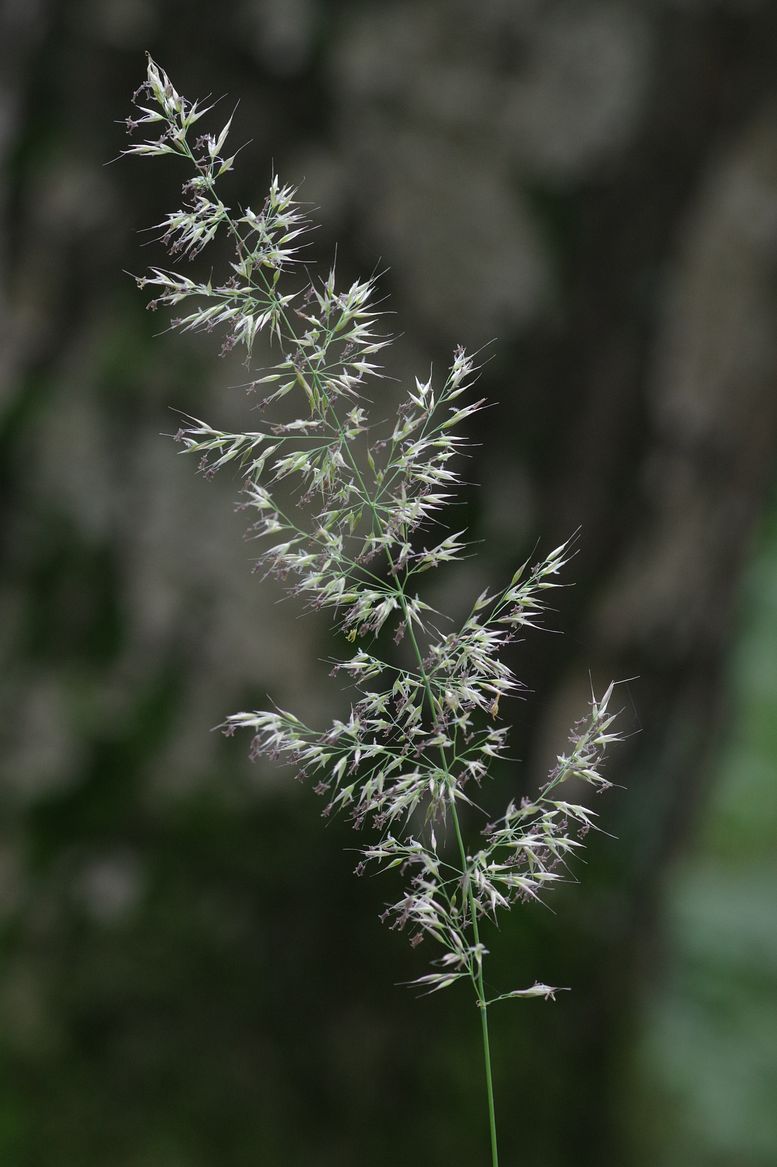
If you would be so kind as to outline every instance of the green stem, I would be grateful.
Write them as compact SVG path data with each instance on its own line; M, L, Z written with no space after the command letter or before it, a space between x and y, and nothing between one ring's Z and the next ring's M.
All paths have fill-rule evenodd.
M481 1020L481 1030L486 1086L492 1167L499 1167L495 1104L488 1022L488 1009L483 978L482 955L479 949L480 941L476 904L469 877L467 857L455 800L451 797L451 813L461 864L461 870L464 877L473 939L477 954L474 969L471 973ZM403 588L399 585L400 597L410 641L414 650L430 707L434 711L436 705L424 664L423 659L408 612Z
M476 972L473 979L481 1021L481 1029L489 1121L492 1167L498 1167L498 1150L495 1107L488 1021L488 1010L483 979L482 956L479 952L476 964ZM467 879L467 894L469 905L473 938L476 948L480 943L475 900L469 879ZM452 818L462 864L462 870L467 871L467 859L456 806L452 803Z
M479 1006L481 1018L481 1026L485 1071L488 1106L492 1167L497 1167L499 1162L493 1085L488 1022L488 1006L483 1000ZM482 971L480 977L482 992Z

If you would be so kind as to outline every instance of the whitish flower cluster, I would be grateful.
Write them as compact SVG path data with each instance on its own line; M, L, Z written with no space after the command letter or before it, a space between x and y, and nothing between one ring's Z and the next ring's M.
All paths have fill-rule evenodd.
M480 594L459 630L441 636L430 621L431 610L417 590L416 577L462 555L465 533L435 534L439 517L458 481L455 460L465 442L457 428L485 404L467 399L477 371L473 358L458 348L443 380L416 379L392 423L376 433L369 425L367 385L381 375L376 356L390 341L381 331L372 279L339 289L333 270L324 280L309 279L298 252L308 225L294 190L274 177L261 209L230 209L220 189L235 160L226 147L231 118L218 134L197 136L192 128L210 108L182 98L161 69L149 59L147 79L134 98L139 111L126 125L153 135L125 153L180 156L190 168L182 208L164 218L160 236L171 254L192 259L221 234L229 250L223 274L200 280L158 267L137 282L154 293L150 306L184 311L171 322L181 331L220 330L225 350L241 345L262 406L279 403L270 422L256 431L229 433L192 418L177 435L208 475L233 462L243 475L242 507L250 517L249 535L260 543L256 566L282 580L311 607L332 609L347 652L332 670L349 678L354 692L347 716L318 731L284 710L241 712L226 719L227 734L244 727L252 733L252 753L288 762L324 799L324 815L342 812L370 832L357 867L399 868L405 887L384 915L394 928L407 929L412 945L427 937L442 949L436 969L416 982L432 991L469 978L481 1010L486 1008L479 922L518 901L536 900L561 879L596 817L589 807L558 799L559 787L571 781L602 789L608 785L599 770L604 751L617 737L608 708L612 686L572 731L570 752L561 758L536 798L512 804L468 846L462 832L462 808L476 807L477 791L506 747L507 728L499 721L501 702L521 689L502 657L505 646L542 622L548 595L572 551L568 542L534 566L525 563L504 590ZM271 368L253 370L251 353L258 334L265 332L278 356ZM539 983L503 996L552 996L554 989Z

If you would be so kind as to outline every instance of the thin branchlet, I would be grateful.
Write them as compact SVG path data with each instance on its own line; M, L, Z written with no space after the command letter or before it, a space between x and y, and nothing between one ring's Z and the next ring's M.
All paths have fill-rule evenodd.
M412 946L428 939L439 954L431 971L412 983L432 992L469 979L481 1010L487 1009L479 924L520 902L539 900L567 875L570 863L597 821L589 806L560 799L561 786L607 788L600 766L607 748L619 738L610 709L612 684L570 733L570 743L535 798L514 802L468 846L461 832L460 809L473 802L507 745L507 727L500 722L502 703L524 689L503 658L505 648L544 621L549 595L574 551L574 537L535 564L520 567L506 588L478 596L460 628L441 636L430 621L432 611L417 591L416 577L462 557L466 550L465 531L442 535L435 529L459 482L456 459L468 445L459 427L486 404L470 395L479 370L474 357L458 347L444 378L416 378L384 430L371 426L367 387L382 375L378 357L392 339L383 332L374 279L338 286L334 269L318 280L299 259L311 225L294 189L274 175L261 207L231 209L222 198L223 179L233 169L235 154L228 151L231 117L217 134L201 133L193 127L212 107L182 98L164 72L149 58L146 80L138 92L128 130L151 134L123 152L142 156L175 155L188 167L182 208L167 215L159 226L161 242L173 258L192 260L220 235L232 251L222 273L202 279L158 266L136 281L153 295L148 307L172 310L174 329L219 333L222 352L242 348L261 407L282 403L291 414L253 431L229 433L190 417L175 436L208 476L233 463L242 477L240 507L250 519L248 536L258 544L256 568L277 577L309 607L332 609L345 654L332 668L354 685L349 711L321 731L280 708L229 715L223 732L250 731L252 754L287 762L324 798L324 815L341 812L370 833L357 868L397 869L405 882L383 917L393 928L406 931ZM406 668L383 658L382 630L406 641ZM254 341L263 333L277 359L267 369L253 367ZM499 997L553 997L555 988L537 982ZM457 846L442 846L444 832Z

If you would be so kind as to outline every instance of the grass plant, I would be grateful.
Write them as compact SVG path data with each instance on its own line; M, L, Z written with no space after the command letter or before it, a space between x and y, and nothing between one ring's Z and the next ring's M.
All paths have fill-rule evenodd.
M441 631L442 616L424 598L420 576L464 555L465 531L444 534L438 527L459 481L458 463L467 443L459 428L486 403L471 396L478 371L477 358L458 347L445 376L416 378L391 421L375 424L368 389L382 378L380 356L392 340L384 331L373 278L339 288L334 268L319 279L299 255L311 225L294 189L274 175L261 207L231 209L221 195L236 158L227 144L232 118L216 133L201 133L198 123L213 107L181 96L163 70L149 57L146 78L136 94L127 130L147 136L122 152L147 157L174 156L187 168L182 207L164 217L160 239L173 259L194 260L221 235L232 256L220 274L185 275L176 267L154 267L136 282L153 294L149 307L175 310L172 328L221 333L223 352L242 346L249 371L249 388L268 420L255 431L228 432L188 417L176 437L209 477L228 465L240 469L241 499L260 570L279 578L304 606L332 611L338 652L332 670L352 687L348 711L323 729L307 725L294 713L277 707L228 715L223 732L249 731L252 755L285 761L323 797L323 815L346 814L360 833L358 873L370 868L393 872L400 883L382 918L394 929L437 953L426 971L410 983L427 993L468 985L480 1017L491 1164L497 1167L499 1154L490 1049L489 1010L496 1000L554 996L558 989L540 981L488 997L481 925L522 902L541 900L567 873L597 817L579 793L584 785L600 792L610 785L600 769L606 748L619 738L610 709L612 684L572 729L568 747L533 797L513 800L493 819L479 805L495 761L506 756L508 729L501 717L505 701L524 689L503 658L505 648L542 623L549 597L574 550L574 538L537 561L521 565L506 586L480 593L454 631ZM252 349L263 333L277 359L269 368L255 369Z

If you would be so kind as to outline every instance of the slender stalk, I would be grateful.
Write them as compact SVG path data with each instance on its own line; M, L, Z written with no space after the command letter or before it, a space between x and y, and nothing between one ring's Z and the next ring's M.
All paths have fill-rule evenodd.
M455 800L451 797L451 813L468 903L474 946L478 954L471 971L471 975L481 1019L481 1032L485 1074L492 1167L497 1167L499 1162L495 1104L488 1022L488 1009L483 978L483 961L477 917L477 909L470 879L468 861ZM430 707L434 713L436 704L418 643L407 608L404 590L400 585L400 600L408 630L409 638L414 650ZM448 769L444 753L441 748L442 759L447 773Z
M491 1150L492 1167L498 1167L498 1148L493 1080L488 1023L488 1007L486 999L483 979L482 954L478 960L475 974L473 978L481 1021L481 1030L486 1086ZM463 869L467 870L467 860L456 806L452 805L452 817ZM467 892L471 916L473 938L476 948L480 943L475 903L470 884L467 877Z
M488 1108L492 1167L498 1167L499 1161L493 1083L488 1024L488 1007L484 1000L480 1005L481 1026ZM482 972L480 976L482 991Z

